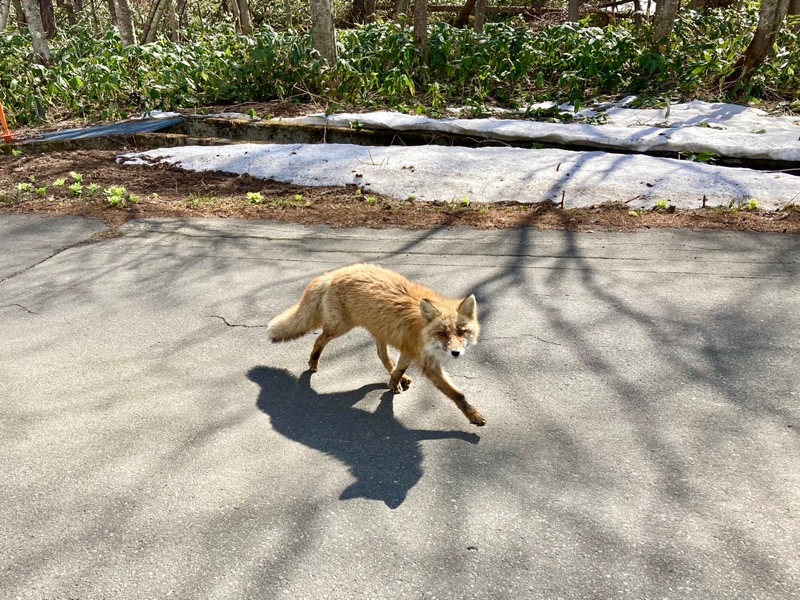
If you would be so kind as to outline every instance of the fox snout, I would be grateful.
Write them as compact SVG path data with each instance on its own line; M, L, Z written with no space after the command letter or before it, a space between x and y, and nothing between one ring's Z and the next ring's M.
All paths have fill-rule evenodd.
M450 355L455 358L457 358L464 355L466 350L466 344L463 348L457 349L451 349L450 351Z
M468 339L461 338L454 336L448 336L445 334L440 334L433 342L428 345L429 349L433 351L440 352L445 356L456 358L464 356L469 343Z

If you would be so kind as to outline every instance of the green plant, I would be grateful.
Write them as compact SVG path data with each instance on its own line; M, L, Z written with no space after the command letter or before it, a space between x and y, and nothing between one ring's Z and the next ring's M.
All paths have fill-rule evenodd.
M11 151L12 156L17 157L23 155L23 151L19 149L15 148L14 147Z
M247 192L246 196L248 201L253 204L262 204L264 201L263 195L259 192Z
M200 196L195 193L191 193L188 200L187 199L186 205L191 208L195 208L202 204L210 204L214 202L214 198L210 196Z
M69 175L72 180L77 183L82 183L83 181L83 175L80 173L75 171L71 171L70 170Z
M303 208L311 206L313 204L309 201L304 202L302 194L295 194L292 198L284 200L279 199L272 201L272 206L279 208L287 207L296 208Z
M469 208L472 202L468 197L463 197L458 199L454 198L448 201L446 201L442 204L442 208L448 211L462 211Z
M452 105L466 106L473 115L485 112L487 106L521 107L542 100L571 101L576 110L591 97L638 94L642 100L687 97L718 101L728 95L752 99L796 101L800 82L800 35L791 18L778 34L773 51L746 85L730 89L720 86L748 45L760 11L755 1L718 9L692 10L688 3L680 10L668 47L652 47L653 23L622 19L606 27L596 27L590 13L582 22L530 27L511 21L487 23L482 35L438 21L430 24L427 58L422 58L409 28L389 20L337 31L339 60L330 66L313 54L311 36L304 22L297 30L284 27L282 3L271 3L263 22L251 35L241 35L231 21L190 19L183 30L182 41L170 41L165 35L146 45L124 46L115 28L100 36L91 23L60 28L50 43L54 61L49 68L36 63L27 34L13 28L0 33L0 82L4 106L17 125L39 122L51 115L97 120L113 120L148 109L191 108L271 99L320 100L332 109L349 108L401 107L405 112L437 114Z
M692 162L707 163L713 162L714 160L718 158L717 154L710 152L700 152L696 153L692 152L687 152L682 154L681 152L680 157Z
M758 200L754 198L750 198L747 203L743 208L744 210L753 211L758 211L759 209L759 205Z
M35 192L38 196L43 197L45 197L47 193L47 187L44 186L36 188Z
M51 184L55 187L61 187L65 186L66 182L66 178L58 178Z
M109 206L116 208L124 208L129 204L134 204L138 202L138 199L135 195L128 192L124 186L111 186L104 189L103 192L105 196L106 202Z
M378 201L377 197L373 195L370 195L366 197L366 201L368 205L372 206L376 205Z
M81 182L75 181L74 183L68 186L69 192L70 190L71 195L76 196L82 196L83 192L83 186Z
M84 187L84 193L87 197L91 197L96 195L101 190L101 186L95 183L92 183Z
M23 182L25 183L21 183L17 184L17 189L19 192L26 193L31 193L33 190L33 186L32 184L28 182Z

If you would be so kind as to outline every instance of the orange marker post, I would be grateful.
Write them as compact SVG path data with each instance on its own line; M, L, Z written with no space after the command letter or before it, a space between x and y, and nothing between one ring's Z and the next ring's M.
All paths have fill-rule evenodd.
M2 103L0 103L0 126L2 126L3 134L2 138L4 142L10 142L14 139L11 133L8 128L6 118L3 110Z

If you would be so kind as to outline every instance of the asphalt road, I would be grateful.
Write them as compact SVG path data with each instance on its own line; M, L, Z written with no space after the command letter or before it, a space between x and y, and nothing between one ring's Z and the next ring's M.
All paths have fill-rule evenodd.
M778 598L800 595L800 284L800 236L664 230L629 234L441 229L437 231L337 230L226 220L153 220L128 223L121 237L83 244L104 227L88 220L5 216L0 228L0 598ZM481 343L447 369L489 421L484 429L471 426L452 403L419 377L405 394L393 397L385 390L386 376L367 335L358 331L330 344L314 377L303 372L313 337L281 345L268 344L264 326L275 313L296 301L308 281L323 270L358 261L379 261L452 296L475 292L483 327Z

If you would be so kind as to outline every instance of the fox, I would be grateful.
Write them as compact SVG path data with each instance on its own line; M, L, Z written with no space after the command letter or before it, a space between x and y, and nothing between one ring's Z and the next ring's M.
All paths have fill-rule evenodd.
M484 426L487 420L466 398L464 393L455 387L442 368L444 359L462 357L468 347L477 343L480 327L477 315L477 304L474 294L461 299L445 297L420 284L379 265L359 263L324 273L310 281L298 303L274 317L267 325L267 333L273 343L294 340L315 329L323 328L314 343L308 363L310 372L318 371L321 353L330 341L358 327L366 329L374 338L379 359L389 374L388 388L395 394L407 390L413 380L405 372L414 363L434 386L455 403L472 425ZM400 351L396 365L389 354L389 346Z

